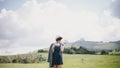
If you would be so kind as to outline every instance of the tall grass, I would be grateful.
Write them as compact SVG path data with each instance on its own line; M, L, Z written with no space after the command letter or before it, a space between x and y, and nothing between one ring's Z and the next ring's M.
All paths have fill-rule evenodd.
M120 66L120 56L110 55L91 55L77 54L69 55L71 54L64 54L63 57L64 65L63 63L63 68L119 68ZM9 64L0 64L0 68L49 68L48 65L48 63L46 62L40 62L42 63L37 63L33 64L35 63L31 64L11 64L13 63ZM45 55L47 58L47 54L42 54Z

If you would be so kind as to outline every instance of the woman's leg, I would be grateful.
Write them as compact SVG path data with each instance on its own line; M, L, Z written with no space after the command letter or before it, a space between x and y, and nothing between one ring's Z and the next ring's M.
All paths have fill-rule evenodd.
M62 68L62 65L57 65L57 68Z
M54 65L54 68L57 68L57 65Z

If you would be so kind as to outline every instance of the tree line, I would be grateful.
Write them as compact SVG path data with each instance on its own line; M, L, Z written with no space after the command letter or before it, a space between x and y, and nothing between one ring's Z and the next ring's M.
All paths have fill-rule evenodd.
M67 54L93 54L95 52L91 51L90 51L85 48L80 46L79 48L74 47L66 48L64 49L64 53Z
M84 47L80 46L78 47L72 46L70 47L66 47L64 48L64 52L62 53L69 54L89 54L102 55L120 55L120 50L95 50L91 51ZM43 49L40 49L36 52L41 53L48 53L48 51Z

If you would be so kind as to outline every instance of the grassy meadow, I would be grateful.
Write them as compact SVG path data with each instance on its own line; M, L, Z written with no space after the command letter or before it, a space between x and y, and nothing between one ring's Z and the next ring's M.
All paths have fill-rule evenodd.
M120 66L120 56L110 55L91 55L85 54L87 55L83 54L64 54L63 57L64 57L63 60L64 61L63 68L119 68ZM46 62L42 62L40 63L26 64L15 64L17 63L13 64L14 63L4 64L5 63L1 64L0 63L0 68L49 68L48 65L48 63ZM42 55L46 56L47 58L47 54L43 53Z

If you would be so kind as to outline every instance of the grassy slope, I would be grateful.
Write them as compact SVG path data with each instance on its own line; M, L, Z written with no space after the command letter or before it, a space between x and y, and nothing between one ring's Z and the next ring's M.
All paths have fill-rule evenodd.
M120 58L119 60L120 56L116 56L106 55L68 55L64 54L64 63L63 68L119 68L120 66ZM43 63L29 64L0 64L0 68L48 68L48 63L46 62L41 62ZM46 56L48 55L46 54L42 54Z
M120 66L120 58L119 60L120 56L116 56L102 55L66 55L64 59L65 61L64 60L65 65L64 63L64 68L119 68Z

